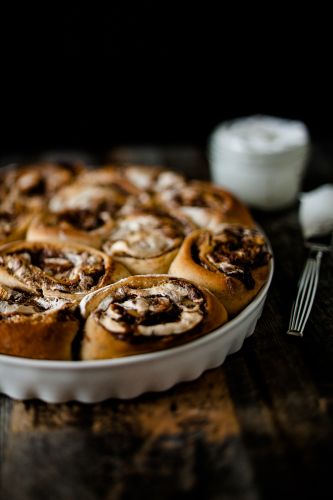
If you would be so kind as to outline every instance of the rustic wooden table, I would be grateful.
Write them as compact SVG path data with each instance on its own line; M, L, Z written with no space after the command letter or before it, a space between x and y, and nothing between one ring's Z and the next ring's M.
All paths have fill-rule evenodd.
M109 400L92 406L75 403L54 405L36 401L19 402L0 395L1 430L0 435L1 484L0 497L6 499L113 499L245 499L318 498L332 498L333 436L333 318L332 276L333 259L327 256L323 261L318 294L303 339L290 337L285 334L298 279L305 256L295 207L289 210L273 214L253 213L268 234L275 253L276 271L263 314L254 333L239 352L228 357L223 366L207 372L196 381L182 384L162 394L148 394L131 401ZM194 177L206 178L208 174L203 157L194 148L135 148L113 150L112 157L164 163L178 167ZM332 182L332 152L319 146L315 151L304 182L304 189L310 189L324 182Z

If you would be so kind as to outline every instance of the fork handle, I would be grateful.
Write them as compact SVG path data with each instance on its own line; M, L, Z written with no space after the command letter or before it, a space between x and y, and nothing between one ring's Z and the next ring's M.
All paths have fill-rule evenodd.
M318 284L321 260L323 253L321 250L315 252L311 252L307 260L298 284L298 290L296 298L292 308L289 326L287 334L296 336L303 337L304 329L312 308Z

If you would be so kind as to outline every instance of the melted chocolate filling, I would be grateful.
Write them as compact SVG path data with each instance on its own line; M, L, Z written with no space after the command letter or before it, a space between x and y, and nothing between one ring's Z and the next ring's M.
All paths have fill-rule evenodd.
M47 190L46 182L44 178L40 177L36 183L35 185L30 186L26 189L21 189L21 190L25 195L30 196L38 196L45 195Z
M214 208L222 210L225 203L225 199L220 193L216 193L212 192L206 194L205 192L189 191L185 191L177 193L174 197L175 203L181 206L187 206L205 208Z
M64 221L79 229L86 231L92 231L102 226L106 223L107 219L105 212L100 213L83 209L78 210L68 210L58 215L58 222Z

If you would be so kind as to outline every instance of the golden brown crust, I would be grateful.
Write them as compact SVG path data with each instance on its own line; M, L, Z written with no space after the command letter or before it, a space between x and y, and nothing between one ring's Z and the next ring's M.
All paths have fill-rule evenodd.
M115 260L122 263L134 274L161 274L167 272L172 261L176 255L181 244L185 236L195 229L195 225L181 213L173 212L168 213L154 210L137 210L132 213L118 218L115 222L114 226L105 240L102 248L107 254L112 256Z
M170 266L177 254L179 247L169 251L162 255L156 257L150 258L133 258L133 257L124 255L122 256L115 255L114 259L125 266L131 273L135 275L140 274L147 274L154 273L158 274L163 273L167 273Z
M1 182L6 193L6 198L12 202L18 202L33 210L38 210L46 206L49 199L62 187L74 181L77 175L85 169L81 164L64 164L48 162L40 162L29 164L15 165L8 167L5 171L1 173Z
M208 182L200 181L190 181L185 186L181 185L176 185L157 194L155 198L158 204L169 209L172 208L180 210L193 220L197 227L204 228L217 232L222 223L238 223L253 227L254 222L248 210L243 203L229 192L219 187Z
M175 185L185 185L185 178L182 174L158 165L112 164L110 165L105 165L96 169L89 170L81 175L78 180L79 184L85 184L91 186L99 186L108 187L126 192L128 196L127 201L123 200L122 207L117 215L126 215L140 209L153 209L156 205L154 198L154 193L158 193Z
M84 184L92 186L99 186L108 187L117 191L124 193L128 195L132 195L136 196L140 193L140 189L128 180L125 175L121 167L116 165L105 165L95 169L90 169L83 173L79 176L78 181L80 184Z
M115 262L104 253L87 246L72 244L64 244L53 242L37 242L19 241L3 245L0 249L0 284L10 287L48 296L62 297L73 300L79 300L90 291L100 288L130 274L121 264Z
M28 241L53 241L72 242L100 248L104 237L109 233L114 223L114 218L132 196L119 184L102 185L91 183L83 183L78 181L62 189L49 201L49 210L38 215L31 223L27 235Z
M108 164L89 171L80 176L80 182L98 185L109 185L117 182L121 183L125 186L132 186L131 190L136 189L132 194L136 194L144 192L148 193L153 192L158 192L173 186L185 183L185 177L180 173L159 165L132 164L124 163Z
M87 170L79 165L69 166L52 163L41 163L11 168L0 174L0 246L0 289L0 303L7 300L6 292L1 291L1 287L14 287L16 292L35 296L29 303L44 300L69 300L76 304L89 293L89 300L82 300L87 318L82 353L84 359L115 357L154 351L181 344L206 333L228 319L223 303L231 315L236 314L256 295L267 278L268 268L267 262L244 269L232 263L231 268L220 262L221 252L214 252L214 238L219 239L227 222L241 224L249 229L255 226L248 209L229 192L208 182L198 181L186 181L183 175L159 166L135 165L108 165L92 170ZM22 301L19 311L12 314L12 302L0 316L0 350L8 354L49 359L70 359L69 347L78 329L77 320L69 312L49 309L27 313ZM140 302L149 320L136 331L126 328L126 341L117 334L108 332L105 324L94 310L108 293L118 293L118 284L107 286L129 276L126 286L133 287L140 296ZM167 292L147 306L142 290L170 280L184 282L184 278L190 279L189 294L194 293L191 287L199 286L199 312L206 311L202 318L187 311L182 297L177 301L169 298ZM178 316L194 323L188 332L179 331ZM160 325L155 327L149 315L161 307ZM177 308L177 304L186 309L185 317ZM131 273L147 276L129 277ZM195 231L199 227L210 231ZM27 241L14 241L26 237ZM193 253L193 245L199 247ZM213 293L207 292L206 285ZM161 273L171 273L168 277Z
M105 359L125 356L156 351L186 343L213 330L227 321L227 314L225 309L209 291L186 280L164 275L146 275L129 277L88 296L81 302L81 311L86 320L80 358L85 359Z
M27 241L46 241L71 242L96 248L100 248L104 238L110 231L114 224L113 218L106 213L97 213L87 210L68 210L60 213L45 212L35 216L29 225L26 237Z
M234 315L241 311L257 294L267 280L269 268L268 264L269 254L262 235L260 238L260 244L256 245L251 239L260 234L256 231L237 225L225 225L224 231L216 235L204 230L198 230L190 234L184 241L169 270L170 274L188 279L200 285L205 286L219 298L226 308L229 314ZM238 230L250 240L250 245L246 250L244 244L245 238L227 234L231 231L237 232ZM252 255L253 251L258 253Z
M95 185L93 184L84 184L80 182L76 182L72 184L64 187L49 201L49 208L51 212L57 213L61 213L66 210L88 210L95 212L104 210L106 212L113 215L117 212L128 199L128 193L117 187Z
M57 299L48 300L29 294L22 293L0 286L0 353L9 355L39 359L60 360L72 360L72 343L79 330L79 320L76 316L73 305Z
M35 315L28 317L22 316L14 317L6 321L0 319L0 352L3 354L37 359L60 360L71 360L72 356L71 349L72 343L79 329L79 320L74 318L66 321L57 319L57 313L49 314L45 317L41 314Z

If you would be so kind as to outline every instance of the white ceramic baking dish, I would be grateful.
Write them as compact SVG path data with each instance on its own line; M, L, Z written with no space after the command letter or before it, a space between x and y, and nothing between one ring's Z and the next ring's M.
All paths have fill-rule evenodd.
M74 362L37 360L0 355L0 392L13 398L22 400L34 398L53 403L57 403L73 400L86 403L94 403L110 398L128 399L136 397L145 392L166 390L178 383L197 379L205 370L217 367L223 363L227 355L236 352L241 348L246 337L251 335L261 314L273 274L273 260L271 260L268 280L257 296L240 314L223 326L204 336L187 344L162 351L109 360L85 361L72 361Z

